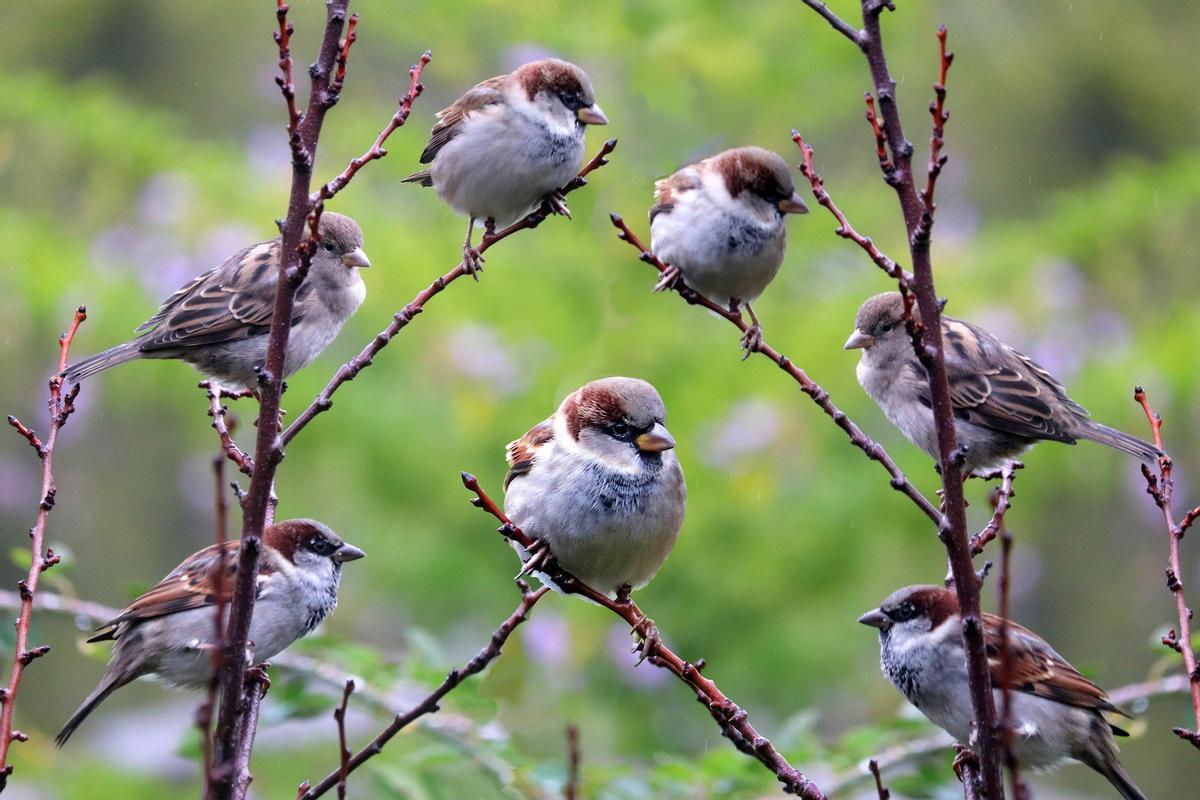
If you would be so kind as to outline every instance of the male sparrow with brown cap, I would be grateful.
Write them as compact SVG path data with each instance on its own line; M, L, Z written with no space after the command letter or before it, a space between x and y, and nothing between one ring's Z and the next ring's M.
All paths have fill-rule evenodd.
M808 213L807 205L795 190L789 167L779 155L759 147L742 147L724 151L685 168L655 183L655 204L650 211L652 253L668 265L654 290L670 288L681 275L686 284L714 303L734 309L744 305L753 322L742 341L748 353L761 344L761 327L751 306L775 277L783 260L786 244L785 215Z
M942 323L945 356L957 442L964 457L963 475L985 471L1015 457L1042 439L1074 444L1080 439L1095 441L1131 455L1150 465L1162 454L1153 444L1090 420L1087 411L1068 396L1062 384L1036 362L975 325L943 316ZM908 439L936 460L939 454L926 372L917 359L903 320L903 301L896 291L867 298L858 311L854 331L844 345L846 349L862 349L856 376L867 393L877 402L887 417Z
M403 179L432 188L455 210L470 217L463 251L465 268L474 276L483 260L471 244L475 222L482 220L499 228L507 227L548 199L555 212L570 216L559 190L575 177L584 162L585 125L607 125L607 118L596 103L592 83L582 68L562 60L550 58L526 63L510 73L482 81L437 115L437 122L419 161L430 166Z
M236 580L240 542L235 540L202 549L185 560L156 586L132 602L119 616L97 630L103 631L88 642L116 640L104 678L58 733L56 743L61 747L88 715L113 692L141 676L153 675L172 685L193 688L205 686L213 673L214 607L219 597L230 602ZM258 570L256 598L249 636L253 659L261 661L271 658L314 629L335 608L342 563L364 557L363 551L345 542L323 523L308 519L294 519L268 526L263 533L263 546Z
M1106 721L1103 714L1110 711L1127 716L1110 702L1104 692L1081 674L1037 635L1011 621L1007 623L1009 665L1004 664L1000 634L1001 618L984 613L983 626L990 674L997 707L1001 707L1002 689L1007 686L1011 693L1014 757L1021 766L1038 770L1051 768L1067 760L1077 760L1103 775L1126 800L1146 800L1119 763L1114 735L1128 735ZM961 621L956 593L942 586L915 586L904 587L886 598L878 609L864 614L858 622L879 629L882 669L887 678L931 721L966 746L973 745L974 720L961 635Z
M550 418L531 429L523 438L508 444L505 512L526 534L544 543L559 565L593 588L614 598L649 583L672 549L683 520L686 494L684 475L673 451L675 441L665 427L665 407L653 385L634 378L613 377L593 381L568 395Z
M220 265L194 278L163 302L156 314L137 328L139 337L70 365L61 373L66 382L74 384L102 370L136 359L177 359L187 362L229 391L254 390L258 383L257 372L264 364L278 278L280 238L242 249ZM348 216L326 211L320 219L320 237L307 275L297 292L285 360L284 379L312 362L336 337L344 323L361 305L367 293L358 269L369 267L360 226Z

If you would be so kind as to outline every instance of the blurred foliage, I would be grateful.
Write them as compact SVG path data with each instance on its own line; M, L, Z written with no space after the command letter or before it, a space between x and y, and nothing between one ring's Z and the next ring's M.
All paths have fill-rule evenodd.
M619 136L613 162L572 198L573 222L555 219L490 251L482 283L456 282L291 447L280 474L281 516L318 516L371 554L346 570L340 609L302 652L355 674L398 707L475 652L516 601L513 555L467 501L456 473L470 469L498 496L505 443L545 417L566 392L600 374L649 378L663 393L690 486L686 526L671 560L639 599L682 655L709 660L709 673L798 766L825 780L875 751L931 731L913 716L895 720L900 698L878 673L876 640L853 619L899 585L941 578L945 557L923 517L764 359L739 362L736 331L671 297L648 293L654 277L611 232L609 211L642 221L653 179L721 147L757 142L796 160L787 132L797 126L812 143L828 188L858 228L900 258L904 234L892 193L880 181L860 99L869 82L859 53L795 0L404 4L365 0L345 95L325 125L318 174L327 176L369 144L403 90L407 66L427 46L435 55L411 122L334 206L362 222L372 263L367 302L324 357L291 380L284 406L295 410L411 296L456 261L462 223L430 193L398 182L415 164L434 112L476 81L549 51L588 69L612 124L589 137ZM1200 209L1199 110L1190 98L1200 18L1172 2L1036 3L901 3L884 25L910 137L924 153L936 22L946 21L957 58L950 80L949 166L940 184L935 250L939 287L954 314L978 321L1047 364L1100 420L1136 432L1144 427L1129 391L1141 381L1165 419L1181 497L1195 499L1199 274L1193 238ZM274 86L273 3L60 1L8 6L0 33L0 276L2 407L38 427L55 336L81 301L91 314L76 343L79 355L117 343L178 285L248 242L270 237L286 201L288 170L283 107ZM633 670L627 634L600 610L558 595L542 602L490 670L446 699L443 723L402 735L351 783L356 796L418 798L557 797L565 774L564 724L582 728L586 797L740 798L775 793L773 777L730 747L686 689L646 666ZM196 375L178 363L134 363L89 381L61 441L49 544L74 555L71 571L52 570L57 590L118 606L211 539L211 433ZM1171 665L1156 639L1171 620L1161 525L1131 461L1087 443L1076 450L1047 444L1029 455L1009 520L1016 536L1014 613L1105 686L1115 687ZM16 716L32 741L16 747L14 789L34 798L194 796L198 782L188 746L192 698L142 684L122 690L60 754L48 739L100 674L103 653L63 620L36 616L34 638L55 650L27 673ZM855 357L840 350L859 301L889 285L819 210L793 222L788 262L758 308L770 340L805 368L930 493L937 483L927 459L900 439L854 382ZM337 763L332 690L281 679L268 698L253 771L259 796L287 796ZM1152 798L1194 794L1200 765L1168 729L1189 719L1185 701L1155 700L1124 750L1127 768ZM9 547L22 548L36 499L36 461L16 436L0 440L0 514ZM908 777L885 775L898 797L954 796L945 752ZM1034 780L1038 796L1110 796L1102 779L1079 767ZM296 1L294 50L301 64L316 50L323 5ZM364 743L388 716L356 696L351 740ZM972 525L985 521L984 487L970 485ZM1200 586L1195 550L1188 544L1186 579ZM245 442L253 404L237 405ZM855 3L831 3L849 19Z

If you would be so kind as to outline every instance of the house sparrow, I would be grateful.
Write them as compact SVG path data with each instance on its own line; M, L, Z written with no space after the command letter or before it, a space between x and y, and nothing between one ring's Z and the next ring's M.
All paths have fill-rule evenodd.
M725 151L684 168L655 184L655 205L650 209L651 250L667 266L654 290L670 288L681 275L688 285L716 304L729 306L732 311L744 304L753 322L742 341L747 354L761 343L761 327L750 303L758 298L777 273L783 259L786 243L785 214L808 214L808 208L795 189L788 165L779 155L758 147L743 147Z
M1079 439L1088 439L1125 452L1151 465L1163 454L1153 444L1090 420L1086 410L1067 396L1065 388L1041 366L981 328L950 317L942 317L944 348L957 441L964 456L963 475L995 468L1042 439L1074 444ZM902 318L903 302L899 293L887 292L867 299L857 312L856 327L843 347L863 350L857 369L858 381L891 421L910 441L938 460L938 448L926 372L917 359Z
M596 103L591 81L581 67L554 58L528 62L512 72L483 81L437 114L437 122L419 161L431 167L408 176L404 181L435 188L439 196L458 212L470 216L463 249L464 267L474 276L483 260L471 244L473 227L478 219L501 228L513 223L547 199L556 212L569 217L569 211L559 190L575 177L583 163L585 125L607 125L607 118Z
M1006 674L1000 649L1000 617L984 613L983 626L993 692L999 708L1004 685L1011 690L1013 754L1020 765L1037 770L1051 768L1066 760L1078 760L1103 775L1126 800L1146 800L1118 762L1114 735L1129 735L1106 721L1101 712L1124 713L1112 705L1103 691L1085 678L1037 635L1010 621L1007 625L1011 670ZM971 744L974 722L960 628L959 608L955 592L942 587L917 585L900 589L883 601L882 606L859 617L859 622L879 629L883 673L928 719L965 745Z
M644 381L620 376L592 381L564 398L554 415L508 445L505 508L510 519L528 535L543 542L559 565L593 588L614 598L645 585L654 577L672 548L684 518L686 490L683 473L673 451L676 442L664 426L665 408L656 388ZM523 561L531 554L518 549Z
M67 366L61 376L71 385L110 367L140 358L177 359L187 362L229 391L252 390L259 384L256 372L264 364L278 278L280 238L242 249L219 266L194 278L164 301L157 313L137 328L137 338ZM356 312L367 294L358 269L371 266L362 248L363 238L359 225L348 216L326 211L320 219L321 239L311 261L310 271L297 292L283 375L284 379L309 364L332 342L347 319Z
M205 686L213 674L214 606L219 595L230 601L236 580L239 541L224 543L224 581L220 574L222 559L217 545L208 546L189 557L152 589L135 600L88 642L116 640L104 678L58 733L56 743L61 747L90 713L114 691L143 675L154 675L171 685L193 688ZM344 542L324 524L307 518L281 522L264 529L255 603L249 636L254 660L268 660L311 631L335 608L342 563L364 557L364 551Z

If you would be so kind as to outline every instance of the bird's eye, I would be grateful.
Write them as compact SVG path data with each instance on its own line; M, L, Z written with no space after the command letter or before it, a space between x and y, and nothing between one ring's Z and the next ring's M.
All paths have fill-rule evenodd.
M628 437L631 431L631 427L626 423L622 421L618 421L609 426L608 431L614 438L624 438Z
M892 619L898 622L903 622L912 619L916 614L916 610L911 602L906 601L888 614Z
M890 332L894 327L894 323L889 322L881 325L879 329L881 333L885 334Z
M322 244L322 249L329 253L333 253L335 251L336 247L333 242L329 241L324 241Z
M316 554L322 556L329 555L335 549L331 542L323 536L318 535L312 538L309 543L309 549Z

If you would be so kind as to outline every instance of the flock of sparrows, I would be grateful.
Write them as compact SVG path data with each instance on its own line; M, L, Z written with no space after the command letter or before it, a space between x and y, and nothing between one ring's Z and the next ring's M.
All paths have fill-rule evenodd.
M651 383L617 376L593 381L569 394L550 417L507 446L506 513L565 569L614 598L649 583L669 555L683 522L686 487L661 398ZM463 264L474 274L483 262L470 240L477 222L506 226L544 201L568 215L560 190L582 167L586 126L607 124L585 71L565 61L545 58L478 84L441 112L420 160L429 167L404 179L433 188L453 209L469 217ZM717 304L746 308L753 322L742 344L752 350L762 338L752 305L776 275L785 254L787 215L808 213L782 157L758 147L741 147L701 160L656 183L650 217L653 253L668 266L655 289L669 288L681 280ZM1045 369L978 326L947 317L942 322L954 417L965 475L998 466L1037 442L1091 439L1153 464L1161 453L1151 444L1094 422ZM277 239L248 247L171 295L132 340L69 366L62 375L71 384L117 364L139 358L180 358L228 389L254 389L264 359L281 243ZM127 608L95 640L116 640L107 673L58 736L60 746L106 696L138 676L153 674L177 685L202 685L212 672L212 605L233 586L237 543L202 549ZM1144 799L1117 762L1113 731L1101 714L1115 710L1103 694L1034 633L1009 623L1015 670L1000 670L995 617L985 622L994 685L1006 682L1017 698L1014 717L1016 758L1034 769L1075 758L1102 773L1127 800ZM954 592L938 587L902 588L858 621L879 629L884 673L918 709L965 745L972 744L972 716ZM319 522L293 519L267 528L251 637L255 659L267 659L313 629L334 608L341 564L364 555ZM863 350L856 374L863 388L909 441L938 458L928 379L911 348L899 293L885 293L863 302L845 348ZM310 272L297 293L284 377L313 362L365 299L360 269L370 267L359 226L348 217L326 211Z

